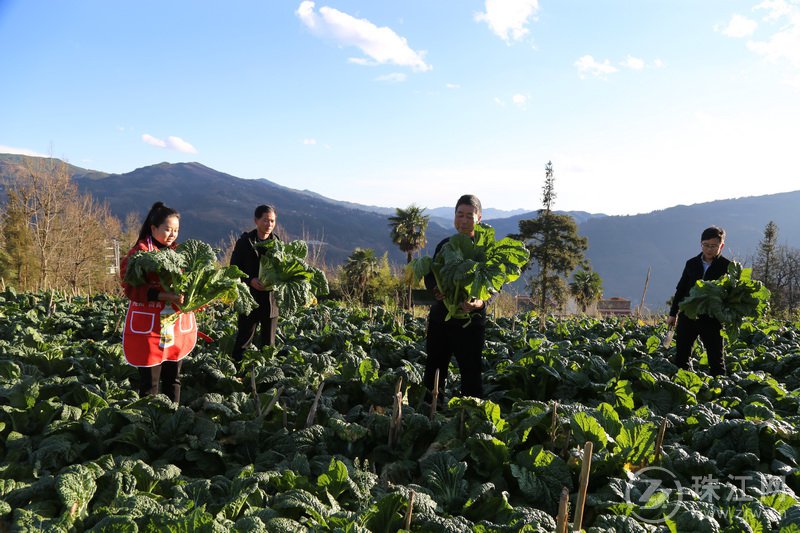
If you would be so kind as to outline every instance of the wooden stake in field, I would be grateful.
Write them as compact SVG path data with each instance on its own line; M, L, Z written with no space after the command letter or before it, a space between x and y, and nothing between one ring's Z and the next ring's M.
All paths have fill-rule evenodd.
M568 533L569 523L569 492L567 488L563 486L559 504L559 509L557 518L556 533Z
M582 528L582 523L586 496L589 480L592 456L593 446L592 441L587 441L584 447L583 454L583 459L579 483L579 488L576 505L574 522L573 523L573 531L579 532Z
M432 401L430 415L430 419L433 420L435 416L437 408L438 401L439 387L440 371L438 368L435 373L434 380L432 395Z
M309 413L307 418L305 427L311 427L314 423L315 417L318 406L319 401L325 384L324 379L320 384L316 393L316 395Z
M390 448L398 441L402 423L402 401L403 395L401 390L402 388L402 377L400 377L396 383L394 396L392 413L390 419L390 424L388 440L388 444Z
M415 497L415 491L412 490L409 495L408 503L408 507L404 519L404 529L410 531L413 510L413 506Z
M555 444L559 427L558 420L558 403L556 400L553 404L552 415L552 419L549 433L550 433L551 448L555 450Z
M267 406L263 416L267 416L277 403L285 387L281 386L277 390L274 396Z
M255 375L255 365L254 362L251 366L250 378L252 391L255 399L257 410L258 416L261 417L262 415L262 410L260 398L257 392L256 380Z
M661 422L655 445L654 459L654 463L659 463L662 451L663 442L667 425L667 420L665 416Z

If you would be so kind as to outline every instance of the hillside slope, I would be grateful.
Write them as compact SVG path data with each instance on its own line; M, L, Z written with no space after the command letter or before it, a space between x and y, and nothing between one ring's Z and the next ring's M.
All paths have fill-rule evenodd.
M602 277L605 297L617 296L631 299L634 306L640 303L649 267L651 273L644 304L652 310L666 309L666 302L672 296L686 260L692 256L700 253L700 235L703 229L711 225L722 226L727 233L724 255L747 265L751 264L766 225L772 220L779 228L778 243L800 248L800 191L776 194L715 201L690 205L682 205L649 213L629 216L601 216L586 218L579 226L579 233L588 238L589 247L587 253L592 267ZM517 232L519 220L533 217L537 214L533 212L490 222L500 234Z

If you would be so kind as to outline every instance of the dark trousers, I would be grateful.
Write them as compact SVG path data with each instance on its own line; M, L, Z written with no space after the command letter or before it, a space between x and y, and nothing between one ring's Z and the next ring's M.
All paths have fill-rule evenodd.
M171 400L178 404L180 400L180 372L182 361L165 361L160 364L150 367L139 367L140 383L139 392L140 396L151 395L159 394L159 383L161 383L162 392Z
M275 344L278 318L266 316L263 312L259 313L259 308L247 315L239 314L237 322L238 330L232 353L232 358L238 362L242 360L242 355L245 348L252 342L257 328L260 324L260 340L259 347Z
M482 353L485 342L485 325L477 318L467 328L462 327L464 321L452 320L441 322L429 320L427 329L426 346L427 357L423 379L423 383L429 391L433 391L436 370L439 369L439 397L443 399L448 372L448 367L452 357L455 356L461 377L461 395L481 398L483 394L482 379Z
M689 370L693 367L690 362L693 345L699 336L707 353L709 362L711 376L725 375L726 370L723 352L723 340L721 334L721 325L719 321L707 315L702 315L695 319L690 319L683 314L679 314L676 330L676 354L674 362L678 367Z

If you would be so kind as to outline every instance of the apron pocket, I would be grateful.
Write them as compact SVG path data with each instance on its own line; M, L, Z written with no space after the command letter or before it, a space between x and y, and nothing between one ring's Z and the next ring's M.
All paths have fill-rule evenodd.
M130 330L132 333L147 334L152 332L154 327L156 315L150 312L131 311L130 316Z

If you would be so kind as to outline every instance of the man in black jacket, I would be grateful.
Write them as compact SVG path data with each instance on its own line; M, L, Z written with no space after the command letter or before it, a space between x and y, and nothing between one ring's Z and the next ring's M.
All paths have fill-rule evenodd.
M679 304L689 293L698 280L716 280L726 274L730 261L721 255L724 245L725 231L721 228L713 226L703 230L701 237L701 253L687 261L671 304L668 321L669 327L676 326L676 354L674 362L680 368L691 369L690 357L695 340L699 336L706 350L712 376L724 375L726 371L723 353L723 341L721 335L721 325L718 320L708 315L701 315L696 319L690 319L682 313L678 320Z
M244 349L253 339L257 325L261 325L260 340L260 346L275 344L278 316L278 310L273 291L267 291L259 279L260 257L264 251L256 245L269 239L277 238L273 231L276 225L276 211L274 207L267 205L259 205L254 211L254 221L256 228L251 231L243 233L237 241L231 256L230 264L239 267L246 275L243 279L258 304L257 308L247 315L239 314L237 323L238 329L231 357L237 362L241 361Z

